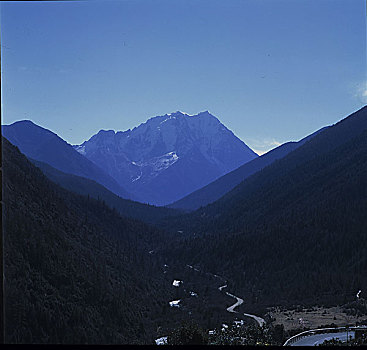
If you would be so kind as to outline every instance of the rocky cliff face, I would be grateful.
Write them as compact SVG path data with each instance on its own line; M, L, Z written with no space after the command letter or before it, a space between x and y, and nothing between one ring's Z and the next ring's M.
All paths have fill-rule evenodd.
M192 192L258 156L246 144L239 139L214 116L207 111L194 115L190 115L180 112L173 113L155 117L133 129L122 132L106 131L102 130L81 145L73 146L77 151L99 166L110 175L122 186L145 202L157 205L163 205L168 204Z

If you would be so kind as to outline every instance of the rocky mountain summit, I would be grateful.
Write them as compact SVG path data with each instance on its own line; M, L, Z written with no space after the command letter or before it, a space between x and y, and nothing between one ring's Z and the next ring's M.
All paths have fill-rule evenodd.
M157 205L165 205L175 201L200 188L258 156L215 117L207 111L192 115L177 111L177 112L151 118L137 127L124 131L102 130L80 145L73 146L76 150L104 170L122 186L145 202Z

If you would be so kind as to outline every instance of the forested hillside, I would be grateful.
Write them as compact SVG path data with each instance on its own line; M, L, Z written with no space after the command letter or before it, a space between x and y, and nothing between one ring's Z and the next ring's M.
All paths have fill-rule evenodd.
M249 177L217 201L194 212L165 220L162 220L161 226L174 230L183 230L190 233L235 232L240 232L254 225L269 221L270 217L277 217L279 211L286 205L294 206L293 199L288 195L288 191L296 191L300 196L309 197L312 204L312 193L316 190L309 186L306 192L300 192L299 186L303 180L293 175L300 175L307 170L306 163L321 158L367 130L367 107L364 107L336 124L322 131L303 145L290 153ZM333 179L324 178L325 182ZM326 162L322 165L328 166Z
M195 210L214 202L223 196L247 178L269 165L275 161L282 158L292 151L301 146L326 128L323 128L297 142L288 142L279 146L263 155L248 162L236 169L212 182L206 186L171 204L167 207L173 208L182 209L189 211Z
M104 201L111 209L115 208L118 213L126 217L134 218L149 223L154 223L166 217L180 214L178 210L162 207L158 207L122 198L113 193L95 181L82 177L62 172L50 166L49 164L31 159L34 164L41 169L44 174L52 181L64 188L70 191Z
M200 271L218 274L226 279L231 291L245 300L244 310L261 315L267 306L303 304L308 305L323 304L328 306L354 300L358 290L366 290L367 249L367 107L363 109L322 132L291 153L251 176L218 201L193 213L164 219L161 224L177 232L173 235L133 219L123 218L103 201L70 192L52 182L8 141L3 138L4 199L5 341L12 343L151 343L159 328L168 329L184 318L195 317L203 324L208 317L208 327L220 320L222 308L216 306L220 298L214 295L215 302L207 301L208 285L199 293L203 296L200 312L189 309L190 301L180 310L170 310L168 301L189 294L190 290L179 291L172 288L172 278L182 275L188 264L198 267ZM170 282L165 277L162 268L167 263L170 267ZM192 282L198 285L206 281L198 274ZM69 186L81 185L79 178ZM217 292L217 285L210 287ZM183 230L184 236L176 233ZM211 307L209 312L203 305Z
M156 321L161 320L172 292L169 284L165 283L157 261L147 251L157 248L164 239L161 232L137 221L122 218L100 201L68 192L50 181L15 147L3 138L4 200L5 322L5 341L11 343L136 343L151 342L156 330Z
M163 253L173 260L185 259L191 264L197 264L206 269L217 272L229 279L232 288L245 297L248 304L247 309L259 310L265 306L281 304L286 305L297 303L313 304L317 303L332 304L353 300L358 290L367 288L367 258L366 254L367 242L367 129L367 109L365 108L330 129L326 130L302 147L315 154L306 158L306 152L300 148L243 183L222 203L217 202L213 208L223 210L224 214L211 217L214 222L210 223L203 214L212 212L210 206L195 214L203 216L201 228L205 235L196 234L196 238L188 238L180 245L168 247ZM215 224L218 232L210 231ZM272 178L265 175L277 174ZM314 153L324 147L321 152Z

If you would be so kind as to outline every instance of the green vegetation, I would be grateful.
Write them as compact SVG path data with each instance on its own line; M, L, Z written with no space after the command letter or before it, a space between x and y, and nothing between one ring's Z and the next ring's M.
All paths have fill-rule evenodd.
M258 325L249 325L245 326L241 325L231 325L226 328L217 328L208 332L193 322L186 322L179 327L173 330L168 336L167 340L169 345L261 345L282 345L284 342L284 330L281 326L260 328Z
M366 306L362 297L355 303L357 290L367 291L367 235L367 107L345 120L322 132L289 155L250 177L220 200L191 214L163 219L161 225L174 231L174 235L120 214L134 210L126 200L120 207L96 195L84 196L70 192L52 182L10 143L3 138L4 200L5 341L12 343L88 343L111 344L152 343L157 336L168 334L169 344L242 344L255 345L274 344L281 345L290 334L280 325L263 328L251 325L216 330L215 334L208 334L208 329L223 322L222 315L234 318L224 309L232 303L218 288L222 282L228 284L228 290L244 299L239 311L264 315L268 306L298 307L343 304L348 315L366 315ZM167 301L182 299L181 308L170 308ZM179 290L171 286L173 278L185 281ZM196 266L198 271L188 268L186 264ZM189 291L195 291L199 296L191 296ZM154 217L150 208L145 214ZM184 230L184 235L178 235L177 230ZM169 268L163 273L165 263Z
M297 142L289 142L285 143L263 155L248 162L236 169L228 173L207 185L199 189L168 206L171 208L177 208L189 211L195 210L214 202L219 199L247 178L277 160L282 158L292 151L299 147L326 128L323 128Z
M9 142L3 138L4 207L5 343L150 343L167 307L167 300L173 296L172 289L164 280L158 266L160 262L151 258L147 251L156 247L165 239L161 232L137 221L124 219L100 201L73 194L52 183Z
M320 133L303 146L246 180L225 198L192 214L183 217L180 226L177 218L170 223L178 228L197 235L187 234L180 244L170 245L161 253L173 261L183 261L200 266L205 270L219 274L231 282L231 290L245 300L244 306L248 312L264 312L267 306L281 305L289 307L295 304L333 306L354 300L358 290L367 290L367 257L365 253L367 245L367 221L365 217L367 204L367 107L344 121ZM197 225L199 231L189 231Z
M367 344L367 334L364 334L359 337L355 339L349 339L348 342L339 340L339 339L334 338L329 340L325 340L320 346L366 346Z
M203 345L208 344L208 337L207 332L201 328L195 323L191 321L192 322L186 322L182 324L179 328L173 330L168 336L167 341L168 345Z
M166 217L180 214L178 210L155 206L121 198L98 183L92 180L82 177L65 173L54 168L46 163L30 159L36 166L40 168L45 175L52 181L64 188L75 193L91 197L105 202L111 209L115 209L121 216L138 219L147 223L154 223Z

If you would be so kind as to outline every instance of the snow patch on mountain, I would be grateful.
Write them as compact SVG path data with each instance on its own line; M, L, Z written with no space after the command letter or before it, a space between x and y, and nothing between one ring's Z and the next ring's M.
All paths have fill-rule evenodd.
M141 161L137 162L132 161L131 164L135 165L135 166L139 167L140 174L136 177L131 179L131 182L134 182L140 180L144 174L149 174L150 177L153 178L158 175L162 171L166 169L178 161L179 157L174 150L165 154L161 156L152 158L146 162Z
M83 155L87 154L86 153L85 150L85 146L81 145L82 146L76 146L75 149L76 151Z

